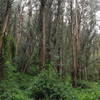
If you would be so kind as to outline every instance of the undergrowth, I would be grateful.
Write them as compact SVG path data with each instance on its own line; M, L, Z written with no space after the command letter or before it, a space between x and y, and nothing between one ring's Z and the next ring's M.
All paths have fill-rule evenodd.
M6 61L4 71L5 71L4 78L0 83L0 100L100 100L100 84L95 82L82 81L78 81L78 88L72 88L70 81L66 80L66 82L64 82L60 79L59 78L56 72L50 67L45 70L44 70L39 74L35 76L27 75L29 74L19 73L17 70L16 66L12 64L8 61Z

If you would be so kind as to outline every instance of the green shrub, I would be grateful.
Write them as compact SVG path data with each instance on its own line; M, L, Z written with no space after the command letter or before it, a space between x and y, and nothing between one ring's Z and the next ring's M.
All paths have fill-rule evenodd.
M29 98L27 94L23 91L19 89L15 88L12 88L8 90L5 90L4 94L3 92L1 96L0 94L0 100L34 100L30 98Z
M60 80L55 72L52 68L48 68L47 70L43 70L35 79L35 81L33 85L32 92L32 97L36 99L34 100L45 100L43 99L50 100L66 100L66 96L64 88L64 85Z
M83 88L81 89L86 89L90 88L89 83L89 82L82 80L78 80L78 87Z
M91 82L85 81L81 80L83 81L79 81L79 82L81 85L82 86L74 89L73 90L72 95L74 95L76 99L73 100L100 100L100 85L99 84L95 82Z
M13 60L15 56L16 50L16 45L15 41L11 35L8 35L4 37L3 42L3 53L5 60L9 60L7 59L12 60Z
M5 64L4 73L4 77L2 81L0 81L0 100L34 100L30 98L30 93L32 92L28 90L29 87L30 89L31 83L32 85L31 80L33 78L29 77L29 75L22 74L18 72L17 71L16 67L15 66L10 63L12 62L6 61L5 62L4 66ZM21 88L22 86L26 88L24 90Z
M0 82L0 100L100 100L100 83L92 82L81 80L78 81L78 87L76 88L72 88L71 84L70 77L66 79L66 82L61 80L57 74L49 64L47 65L46 66L45 70L43 70L40 74L38 73L37 75L33 76L23 73L17 72L17 70L16 66L12 65L9 61L5 61L4 75L4 79L1 81ZM33 70L34 73L37 70Z

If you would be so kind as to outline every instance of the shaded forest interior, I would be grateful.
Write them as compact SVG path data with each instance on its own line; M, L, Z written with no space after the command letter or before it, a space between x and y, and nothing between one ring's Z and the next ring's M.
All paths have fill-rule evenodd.
M98 20L97 15L97 0L0 0L0 100L100 100L100 35L99 24L97 24Z

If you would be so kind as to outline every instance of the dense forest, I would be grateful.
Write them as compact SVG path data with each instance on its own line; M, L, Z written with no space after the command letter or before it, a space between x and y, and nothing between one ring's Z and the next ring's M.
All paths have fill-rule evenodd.
M0 0L0 100L100 100L100 23L99 16L97 13L100 9L99 4L100 4L99 0Z

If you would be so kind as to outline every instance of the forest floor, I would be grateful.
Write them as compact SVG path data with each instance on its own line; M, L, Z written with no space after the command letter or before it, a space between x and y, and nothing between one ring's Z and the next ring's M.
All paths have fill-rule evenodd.
M78 88L72 88L71 84L70 79L64 82L60 79L58 77L54 71L52 71L52 69L42 71L40 74L33 76L29 75L19 72L16 71L16 66L12 65L8 60L5 64L5 70L4 80L1 81L0 88L0 100L100 100L100 84L99 82L95 82L79 81L78 84L79 85Z

